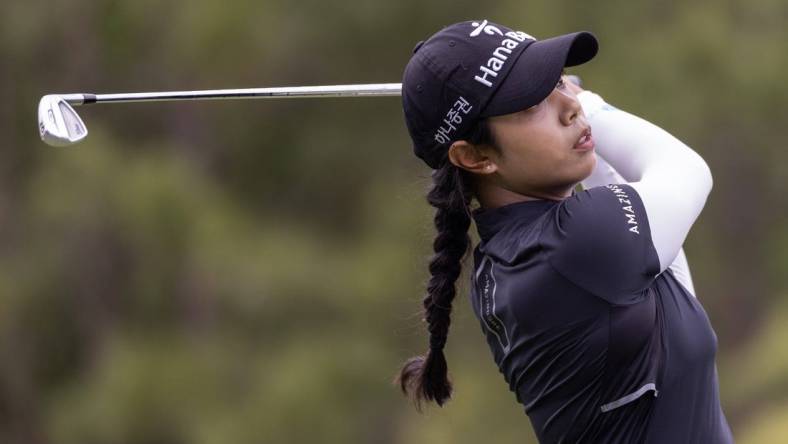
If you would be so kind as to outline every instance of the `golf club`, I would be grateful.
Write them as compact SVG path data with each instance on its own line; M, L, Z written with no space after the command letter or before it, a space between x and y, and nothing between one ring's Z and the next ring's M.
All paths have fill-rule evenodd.
M378 96L401 96L401 83L383 83L381 84L368 84L311 86L210 90L104 94L77 93L69 94L49 94L41 98L38 109L38 123L40 135L43 141L52 146L66 146L81 142L89 133L84 123L72 106L100 103L131 102L144 102L198 100L281 98L367 97ZM568 79L580 85L580 78L571 74Z

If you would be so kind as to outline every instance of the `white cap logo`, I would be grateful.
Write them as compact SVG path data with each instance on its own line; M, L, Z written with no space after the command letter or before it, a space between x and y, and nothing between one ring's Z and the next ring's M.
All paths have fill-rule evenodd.
M515 48L527 40L536 40L534 37L521 31L509 31L505 34L497 27L489 24L486 19L482 23L472 22L472 26L476 29L469 34L472 38L479 35L484 31L485 34L494 36L495 34L504 37L499 46L493 50L491 56L486 63L479 66L479 74L474 77L475 80L489 88L493 88L493 82L503 68Z
M496 33L502 36L504 35L502 31L496 27L492 25L487 25L488 21L485 19L481 24L477 22L473 22L472 24L476 29L470 33L471 38L477 36L483 31L488 35L492 35Z

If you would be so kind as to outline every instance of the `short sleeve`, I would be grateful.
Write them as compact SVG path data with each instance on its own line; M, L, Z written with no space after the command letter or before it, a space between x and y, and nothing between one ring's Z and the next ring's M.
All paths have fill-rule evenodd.
M550 264L555 270L578 286L614 304L625 305L640 302L647 294L647 289L659 272L659 259L652 240L645 208L636 190L628 184L610 184L584 190L560 202L553 217L545 222L540 238Z

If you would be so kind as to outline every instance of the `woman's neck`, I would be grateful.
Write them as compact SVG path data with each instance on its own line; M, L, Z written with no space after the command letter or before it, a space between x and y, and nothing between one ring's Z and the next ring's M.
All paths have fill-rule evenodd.
M475 195L481 207L485 209L491 209L518 202L538 200L552 200L559 201L571 197L575 185L560 188L552 190L537 190L531 191L527 194L523 194L506 189L494 184L477 182L475 188Z

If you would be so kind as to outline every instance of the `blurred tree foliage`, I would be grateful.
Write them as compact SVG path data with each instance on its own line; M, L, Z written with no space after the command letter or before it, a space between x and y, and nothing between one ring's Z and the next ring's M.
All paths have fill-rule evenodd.
M715 175L715 188L686 245L696 288L719 337L718 363L724 407L739 443L777 442L788 435L788 294L787 155L784 129L787 123L788 5L782 0L535 2L300 1L89 1L54 2L10 0L0 21L0 282L0 443L176 443L343 442L406 443L535 442L529 422L497 371L467 302L466 275L456 305L446 354L457 391L448 406L419 415L390 383L404 358L427 349L420 309L432 236L431 213L423 198L430 172L413 156L397 98L110 105L79 109L92 134L81 146L53 149L38 141L34 119L38 97L49 92L107 92L354 83L398 82L414 44L450 22L486 17L543 38L583 29L595 32L602 46L596 60L573 71L610 102L664 127L705 156Z

